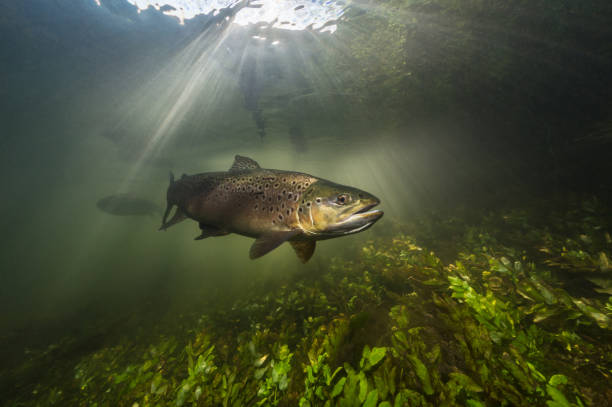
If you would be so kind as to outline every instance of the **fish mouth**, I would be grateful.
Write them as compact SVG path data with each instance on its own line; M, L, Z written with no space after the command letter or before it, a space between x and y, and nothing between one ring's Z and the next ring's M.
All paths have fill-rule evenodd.
M383 216L384 212L378 209L372 209L378 204L373 204L365 207L349 216L343 223L348 222L355 224L360 223L367 223L372 224L378 220Z
M380 201L367 205L354 212L344 220L337 225L337 230L343 234L350 234L364 231L370 227L383 216L384 212L377 209L372 209L379 204Z
M353 214L353 215L366 213L371 209L378 205L378 203L374 203L369 205L368 205L364 207L358 211L354 213Z

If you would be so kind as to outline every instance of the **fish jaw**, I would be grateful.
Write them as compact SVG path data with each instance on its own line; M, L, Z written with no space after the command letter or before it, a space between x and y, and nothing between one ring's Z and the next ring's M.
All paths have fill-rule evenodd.
M351 213L344 219L329 227L328 231L336 235L346 235L360 232L366 230L379 220L384 214L384 212L378 209L372 209L380 203L379 199L373 196L372 196L368 203L367 201L360 207Z
M342 229L342 234L345 235L356 233L363 231L369 228L383 216L384 212L380 210L376 209L372 209L364 212L362 211L355 213L351 215L346 219L337 225Z

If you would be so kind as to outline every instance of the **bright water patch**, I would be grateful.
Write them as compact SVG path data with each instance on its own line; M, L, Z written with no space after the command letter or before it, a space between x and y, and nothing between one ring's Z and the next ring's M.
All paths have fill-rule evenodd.
M326 0L259 0L250 2L236 13L234 23L241 25L255 24L262 23L267 24L271 27L292 30L304 30L309 28L314 30L334 32L337 27L333 23L341 18L348 4L344 1ZM128 0L128 2L138 7L139 11L152 7L161 11L167 15L176 17L182 23L199 15L217 15L222 9L239 7L242 2L237 0L207 0L203 1L191 0Z

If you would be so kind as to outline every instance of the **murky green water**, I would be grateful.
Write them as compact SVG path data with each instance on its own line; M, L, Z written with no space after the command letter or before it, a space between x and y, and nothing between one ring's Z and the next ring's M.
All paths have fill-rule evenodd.
M7 406L54 405L142 406L221 405L348 406L489 405L605 406L612 398L612 238L612 159L612 5L607 1L456 2L439 0L325 2L311 1L212 2L166 1L152 7L144 0L29 0L2 4L0 15L0 172L2 176L0 267L0 401ZM170 170L176 175L229 170L236 153L256 160L262 167L301 172L367 191L380 199L384 217L364 232L319 242L311 260L303 265L287 243L256 260L248 259L253 239L235 234L195 241L199 223L189 219L159 232Z

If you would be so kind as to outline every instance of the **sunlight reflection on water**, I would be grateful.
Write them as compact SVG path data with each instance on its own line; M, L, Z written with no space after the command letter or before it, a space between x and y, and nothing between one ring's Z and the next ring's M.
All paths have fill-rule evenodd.
M309 28L313 30L334 32L336 28L334 22L341 18L347 6L347 2L332 0L254 0L237 12L234 22L240 25L263 23L275 28L294 30L304 30ZM163 12L164 14L178 18L181 24L199 15L218 14L222 9L235 7L241 2L237 0L206 0L202 1L190 0L128 0L128 2L136 6L140 11L152 7Z

